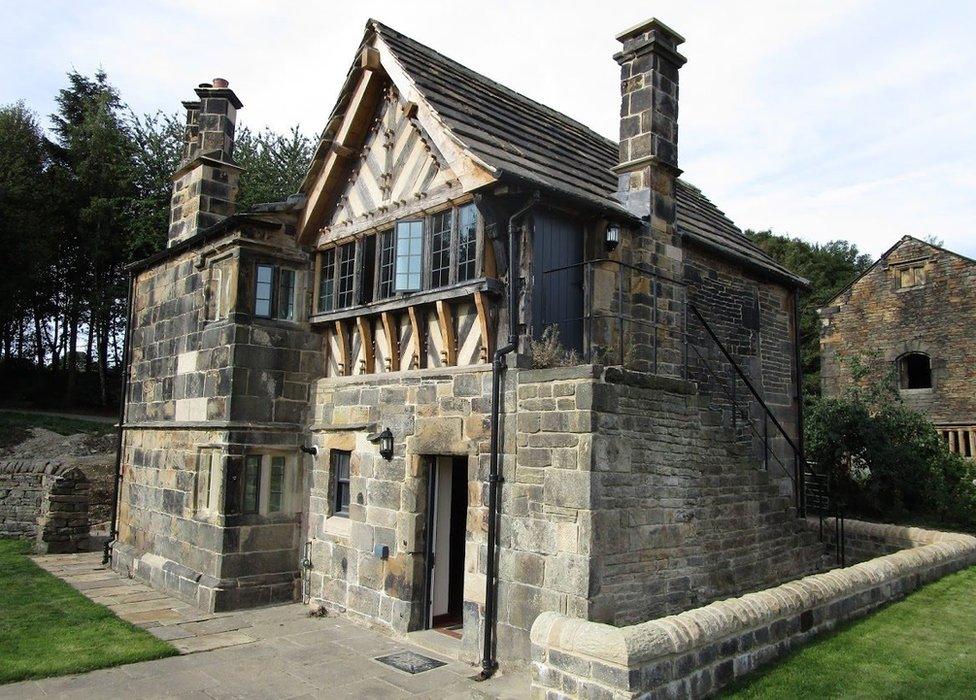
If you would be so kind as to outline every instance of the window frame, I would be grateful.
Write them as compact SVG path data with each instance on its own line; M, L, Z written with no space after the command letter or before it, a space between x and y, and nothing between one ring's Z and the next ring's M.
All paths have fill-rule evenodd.
M252 286L253 298L251 308L254 318L294 322L298 321L299 307L297 296L299 283L298 270L294 267L273 262L258 261L254 262L254 282ZM258 307L259 301L258 293L259 285L264 284L259 278L261 268L271 269L270 294L268 301L269 314L259 313ZM287 273L291 280L288 309L292 312L290 316L283 316L281 312L282 295L281 284L283 273Z
M394 226L394 257L395 261L394 270L394 294L407 294L425 290L425 270L429 268L429 264L425 264L428 250L427 239L429 227L427 223L428 216L421 218L409 218L396 222ZM420 228L419 234L415 238L419 245L419 249L416 253L412 253L412 245L405 257L409 259L417 258L418 269L414 272L408 271L401 273L399 269L399 264L401 259L400 248L400 228L413 226L418 224ZM416 276L417 280L416 286L400 287L398 278L402 275L411 278Z
M275 283L276 277L274 264L259 262L255 264L253 312L255 317L262 318L273 318L273 312L275 308ZM268 295L266 299L259 296L259 290L262 284L268 284ZM264 283L261 279L261 273L264 269L268 270L271 278ZM267 313L261 313L258 308L261 301L266 301L268 309Z
M896 361L896 366L898 377L900 391L931 391L935 386L935 380L931 356L925 352L917 351L909 351L898 357ZM927 364L927 373L928 381L927 385L921 386L912 386L912 374L909 369L908 363L912 357L917 357L924 358Z
M242 478L241 513L245 515L256 515L260 514L261 508L261 496L264 468L264 454L247 454L244 459L244 466ZM249 497L248 492L252 473L250 468L256 463L256 471L253 472L254 478L253 507L249 502Z
M330 468L331 494L330 503L332 516L348 518L352 501L351 494L351 451L332 449L330 453ZM340 467L339 463L343 458L345 462L346 475L344 479L340 475ZM342 501L344 485L347 502L344 507Z
M477 280L484 276L483 250L483 229L481 213L473 200L459 204L454 204L420 216L406 216L381 229L337 242L319 250L318 275L315 314L324 314L429 291L434 291ZM400 226L420 224L419 282L417 287L397 288L400 264L398 235ZM441 216L449 216L448 244L441 252L448 256L446 281L441 277L434 285L434 275L439 271L434 269L434 221ZM351 301L347 305L340 296L341 251L347 246L353 246L354 263ZM472 211L473 238L465 248L466 256L461 258L461 235L462 213L466 211ZM371 238L372 257L367 249ZM410 278L419 273L407 272Z

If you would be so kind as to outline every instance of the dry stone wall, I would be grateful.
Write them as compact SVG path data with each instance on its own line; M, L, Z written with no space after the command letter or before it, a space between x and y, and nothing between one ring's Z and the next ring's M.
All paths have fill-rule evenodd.
M35 540L35 549L40 553L68 553L86 550L88 544L90 523L88 512L91 485L80 469L49 461L12 460L0 462L0 537Z
M550 612L539 616L532 628L533 671L532 698L579 697L617 699L642 698L698 698L710 696L729 683L785 655L812 638L904 596L925 583L976 563L976 539L972 536L847 521L848 536L890 539L890 547L909 542L910 548L847 567L793 581L780 586L659 619L624 627L614 627Z

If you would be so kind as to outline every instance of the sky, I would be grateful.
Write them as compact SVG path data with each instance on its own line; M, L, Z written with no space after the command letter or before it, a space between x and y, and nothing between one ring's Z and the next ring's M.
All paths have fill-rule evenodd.
M876 257L905 234L938 237L951 249L976 258L976 2L965 0L928 3L860 0L713 2L454 1L262 2L255 0L80 2L0 0L0 105L22 99L46 121L68 69L90 74L101 66L135 112L177 111L197 83L225 76L244 103L238 123L284 130L298 123L308 134L321 132L371 16L479 72L571 116L609 138L617 139L619 99L616 33L655 15L687 39L680 50L689 60L680 72L679 163L687 180L700 188L742 228L767 229L817 242L845 238Z

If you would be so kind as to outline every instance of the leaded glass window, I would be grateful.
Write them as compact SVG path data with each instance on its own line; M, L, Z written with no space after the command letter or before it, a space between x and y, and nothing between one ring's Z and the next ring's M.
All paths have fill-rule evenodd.
M335 308L339 309L348 307L353 304L354 292L356 245L354 241L338 247L338 270L336 290L336 301Z
M457 232L458 238L457 251L457 282L467 281L476 277L477 231L477 209L472 203L457 209Z
M392 296L394 292L395 239L394 232L391 230L380 234L379 241L379 267L378 298L383 299Z
M322 252L320 279L318 308L319 312L326 312L332 310L334 299L335 282L336 260L336 248L330 248Z
M278 295L278 318L286 320L294 320L295 316L295 271L290 269L283 268L279 270Z
M423 242L423 221L413 221L401 222L396 225L396 249L395 292L421 290L421 281Z
M245 463L243 509L243 513L259 513L260 504L261 464L261 455L251 455L246 457Z
M284 503L285 467L285 456L272 456L270 466L268 505L268 512L278 512L282 511Z
M255 315L262 317L271 317L274 273L274 266L259 264L256 269L255 302Z
M431 286L435 288L450 284L451 266L451 235L452 211L449 210L432 215L431 223Z

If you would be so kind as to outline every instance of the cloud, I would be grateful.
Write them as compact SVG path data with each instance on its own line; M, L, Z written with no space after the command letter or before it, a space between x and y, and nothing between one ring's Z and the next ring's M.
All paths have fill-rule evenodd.
M133 3L116 0L101 3L35 2L7 14L0 30L0 103L23 98L44 117L54 110L53 98L70 67L89 73L102 65L136 111L177 111L196 83L218 76L229 78L245 104L241 122L283 130L297 123L310 133L323 127L361 37L366 18L371 15L506 85L566 113L611 138L616 137L619 89L615 34L654 13L687 38L681 50L690 59L681 72L680 160L688 179L700 187L743 228L770 228L819 241L845 237L876 256L904 233L937 235L958 251L976 256L976 129L976 53L971 30L976 24L976 4L960 0L940 3L920 13L917 3L864 0L720 2L655 2L652 7L622 1L467 2L367 0L356 3L238 0L234 3L179 0Z

